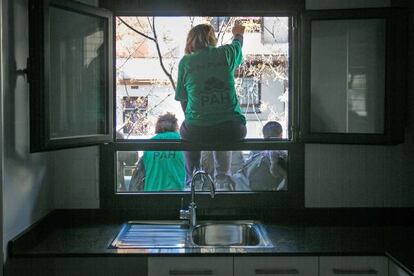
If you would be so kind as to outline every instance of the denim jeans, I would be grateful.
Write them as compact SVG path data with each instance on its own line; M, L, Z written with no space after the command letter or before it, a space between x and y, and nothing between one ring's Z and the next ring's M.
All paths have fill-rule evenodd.
M181 125L180 132L181 138L188 141L200 143L210 144L226 142L233 142L241 140L246 136L246 127L242 122L236 121L228 121L216 125L208 126L197 126L186 124L185 122ZM231 151L213 151L214 163L214 176L216 179L230 176L231 160ZM184 155L186 163L186 186L190 184L193 172L202 169L201 164L201 151L185 151Z

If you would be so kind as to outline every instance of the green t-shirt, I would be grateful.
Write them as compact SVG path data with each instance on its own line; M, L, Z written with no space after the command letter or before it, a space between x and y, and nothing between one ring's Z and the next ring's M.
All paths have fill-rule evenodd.
M175 99L179 101L186 101L185 122L190 124L204 126L212 125L227 121L235 121L239 120L245 124L246 120L244 116L241 112L240 106L236 95L234 79L234 70L243 62L241 44L239 40L235 39L232 43L218 47L209 46L198 50L193 53L184 56L181 60L179 66Z
M145 178L144 191L182 191L184 187L185 177L184 157L182 151L145 151L143 155L143 160L145 171ZM164 132L156 135L151 139L180 139L180 135L176 132Z

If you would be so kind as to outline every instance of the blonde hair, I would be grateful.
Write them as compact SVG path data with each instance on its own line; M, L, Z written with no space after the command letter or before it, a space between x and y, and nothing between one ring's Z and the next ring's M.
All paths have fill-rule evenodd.
M186 42L185 53L188 54L192 53L200 49L209 46L207 45L216 46L217 44L217 39L215 35L214 30L212 26L208 24L199 24L191 29L188 34Z

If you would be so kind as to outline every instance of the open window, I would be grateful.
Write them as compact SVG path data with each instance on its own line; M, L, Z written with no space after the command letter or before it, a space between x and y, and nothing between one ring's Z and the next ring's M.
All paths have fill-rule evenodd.
M177 173L173 175L181 177L175 186L160 185L167 181L154 182L142 167L142 163L156 160L158 165L167 159L182 159L185 152L201 152L202 168L210 174L215 182L214 154L231 156L231 174L233 182L230 187L217 185L219 194L211 204L225 208L244 208L238 204L242 201L256 202L260 206L290 208L303 206L303 145L295 142L294 128L297 92L293 76L298 67L296 63L297 32L293 27L302 6L300 1L285 1L281 4L268 1L253 12L248 4L237 3L231 10L226 4L192 2L185 7L176 1L173 8L166 2L158 2L156 6L144 1L139 7L124 1L117 2L103 1L104 6L114 11L115 54L114 128L117 139L112 143L101 147L101 177L100 195L102 208L140 208L144 202L168 206L180 203L179 197L189 193L190 187L184 184L184 175ZM241 21L246 27L243 43L244 62L235 72L235 84L238 101L247 121L247 135L245 140L237 143L203 144L190 143L179 139L152 139L156 134L157 119L168 112L176 117L180 126L183 121L184 115L179 102L174 100L174 85L176 81L179 61L184 55L186 37L191 27L201 23L209 23L214 27L219 46L232 42L231 27L236 20ZM263 138L263 126L274 121L280 123L283 134L277 137ZM251 164L264 170L266 175L273 178L269 181L263 179L259 173L249 175L248 184L242 179ZM197 200L210 205L207 195L201 193ZM256 154L266 152L274 157L250 158ZM271 176L270 167L275 168ZM158 174L157 181L164 176ZM184 168L181 161L181 173Z
M332 143L376 144L394 144L401 143L404 138L404 118L406 86L406 14L401 10L390 8L378 9L336 10L313 11L304 13L302 20L302 51L301 119L301 140L305 142Z
M108 11L72 1L54 0L44 0L40 1L30 1L29 7L30 27L29 31L30 47L30 58L28 63L30 88L30 118L31 152L99 144L105 142L112 141L112 90L113 86L112 77L112 47L113 43L112 34L112 14Z

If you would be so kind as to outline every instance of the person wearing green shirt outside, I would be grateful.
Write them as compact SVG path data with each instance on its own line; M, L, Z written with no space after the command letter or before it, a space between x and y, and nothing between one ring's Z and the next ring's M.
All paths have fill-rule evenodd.
M207 24L201 24L194 27L189 31L186 42L185 53L179 64L175 99L180 102L185 115L185 119L180 128L180 133L183 140L200 143L213 143L230 142L242 140L246 135L246 120L241 111L236 94L234 78L235 69L242 63L242 49L244 26L237 23L232 27L233 42L216 48L217 42L213 27ZM214 156L216 185L218 189L232 189L230 174L231 151L214 151ZM186 163L186 184L189 185L193 172L200 169L200 151L184 151Z
M185 173L184 157L182 151L145 151L136 168L131 179L130 191L181 191L184 189ZM158 117L155 131L157 134L150 139L180 139L178 128L177 120L174 114L167 113Z

